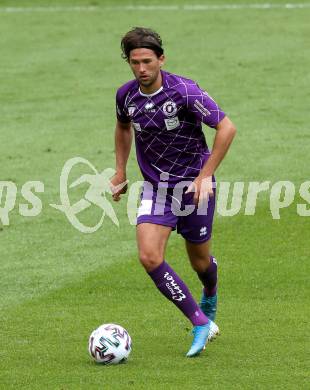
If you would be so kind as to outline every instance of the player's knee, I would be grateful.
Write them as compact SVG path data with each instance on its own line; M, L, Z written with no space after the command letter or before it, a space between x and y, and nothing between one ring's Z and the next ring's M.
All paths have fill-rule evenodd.
M194 271L198 273L203 273L206 271L210 264L210 260L209 257L202 257L204 258L200 258L191 262L191 265Z
M140 251L139 254L139 259L141 263L147 272L150 272L157 268L161 263L163 261L162 257L158 254L153 252L145 251Z

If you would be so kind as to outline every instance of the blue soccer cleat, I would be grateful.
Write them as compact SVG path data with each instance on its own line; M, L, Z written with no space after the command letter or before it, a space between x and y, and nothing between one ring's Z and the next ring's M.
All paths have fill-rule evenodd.
M206 296L204 290L201 298L200 307L203 312L211 321L215 321L216 314L217 310L217 294L214 294L216 295L210 297Z
M190 349L186 355L188 357L193 357L198 355L205 347L208 341L212 341L219 333L219 329L218 327L213 321L209 320L207 324L199 326L195 326L193 331L194 337L192 344Z

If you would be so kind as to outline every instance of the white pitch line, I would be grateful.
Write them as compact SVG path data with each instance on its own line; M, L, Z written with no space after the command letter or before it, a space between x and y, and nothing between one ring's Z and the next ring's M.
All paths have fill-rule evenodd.
M229 4L213 5L201 4L193 5L189 4L177 5L139 5L117 6L50 6L42 7L44 6L34 7L0 7L0 13L22 13L45 12L93 12L116 11L212 11L254 9L260 10L279 9L303 9L310 8L310 3L289 3L285 4L269 3L264 3L262 4Z
M310 3L299 3L293 4L289 3L285 4L267 3L261 4L232 4L210 5L183 5L184 10L195 10L199 11L204 10L223 10L227 9L229 10L250 9L263 9L261 10L270 9L299 9L310 8Z

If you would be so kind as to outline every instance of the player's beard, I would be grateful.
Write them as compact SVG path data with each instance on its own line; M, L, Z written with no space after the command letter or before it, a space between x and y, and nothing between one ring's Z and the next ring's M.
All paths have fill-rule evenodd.
M151 75L150 74L149 79L144 80L141 78L139 78L139 84L144 87L150 87L157 81L159 73L159 71L157 71L156 74Z

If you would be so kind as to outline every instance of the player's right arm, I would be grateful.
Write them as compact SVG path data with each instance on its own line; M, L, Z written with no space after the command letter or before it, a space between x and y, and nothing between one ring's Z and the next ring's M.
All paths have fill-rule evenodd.
M127 163L129 156L131 148L132 142L132 131L130 122L122 122L117 119L115 130L115 145L116 167L116 172L111 180L113 195L113 201L120 201L120 195L127 191L127 184L118 190L114 188L120 185L127 181L126 169Z

